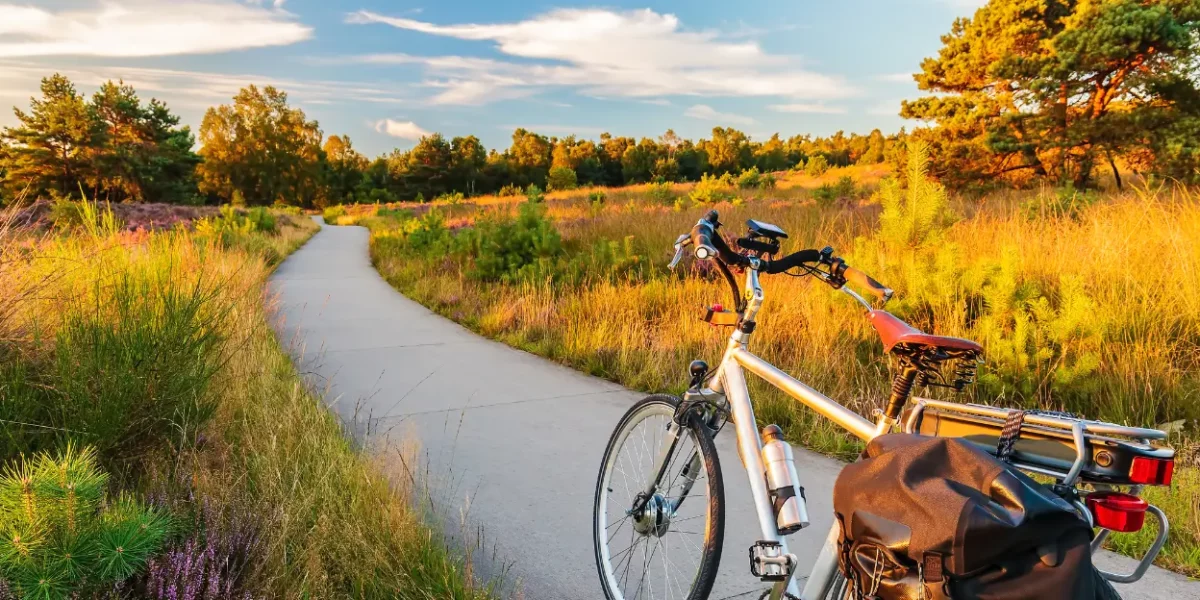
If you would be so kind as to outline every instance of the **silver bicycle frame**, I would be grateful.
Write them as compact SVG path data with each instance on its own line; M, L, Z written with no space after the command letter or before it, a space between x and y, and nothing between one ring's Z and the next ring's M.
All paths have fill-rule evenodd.
M747 371L759 377L860 438L867 441L889 430L894 423L881 414L878 423L873 423L775 367L746 349L750 335L736 329L731 336L723 359L711 378L706 391L710 394L723 395L729 404L735 428L740 456L749 479L750 488L761 530L761 540L779 543L783 554L789 554L786 537L779 535L765 476L762 458L762 444L755 418L745 375ZM832 585L837 568L836 549L838 533L835 523L826 539L802 592L793 577L774 586L770 599L778 600L784 591L803 600L822 600ZM748 301L743 320L753 321L763 303L763 292L759 282L757 265L747 270L745 291ZM870 305L852 291L843 287L843 290L869 309Z

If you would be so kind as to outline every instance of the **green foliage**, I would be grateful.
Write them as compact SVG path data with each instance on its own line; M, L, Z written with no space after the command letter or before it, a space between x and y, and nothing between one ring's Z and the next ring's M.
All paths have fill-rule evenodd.
M713 204L731 200L735 197L732 191L734 184L732 176L727 173L719 177L706 174L693 188L688 197L696 204Z
M1200 57L1200 12L1190 0L1064 2L1024 1L991 1L971 17L956 20L937 57L926 59L916 79L920 89L938 94L902 104L902 116L937 123L937 127L921 134L934 148L936 174L959 185L1003 176L1044 177L1086 188L1099 159L1121 152L1172 153L1163 137L1180 138L1170 125L1200 116L1196 78L1189 74Z
M562 250L561 237L542 204L531 201L521 204L516 218L505 216L491 216L479 221L469 237L470 252L473 260L467 272L472 276L485 281L513 281L536 279L551 272L553 260Z
M324 155L321 146L322 134L316 121L309 121L303 111L289 106L286 93L271 86L260 89L252 84L238 93L231 104L207 109L200 128L201 156L205 159L197 169L200 191L225 200L232 199L235 191L242 194L249 205L270 205L276 202L313 206L325 193L321 186Z
M63 452L54 455L42 453L32 460L20 459L7 467L0 479L0 573L21 597L63 600L95 592L127 579L143 568L148 558L160 548L171 527L167 517L124 496L111 501L106 499L107 475L98 468L96 452L91 448L80 450L69 444Z
M94 203L85 198L77 201L64 196L58 196L54 193L54 203L51 208L50 217L55 226L65 232L87 232L94 237L118 231L122 225L111 209L109 204L102 210Z
M346 207L343 205L333 205L335 206L330 206L324 209L323 216L324 221L329 224L336 224L338 218L346 214Z
M1099 202L1100 196L1095 190L1078 190L1072 185L1053 189L1053 195L1041 193L1025 201L1022 206L1027 218L1033 220L1041 218L1055 218L1078 219L1089 208Z
M736 182L738 189L757 189L763 186L763 178L757 167L750 167L752 168L743 170L737 178Z
M840 178L835 184L824 183L814 190L812 194L818 205L823 208L829 208L839 201L846 199L852 199L858 196L859 192L853 177L848 175Z
M498 195L502 197L514 197L523 195L524 193L520 187L514 184L507 184L499 190Z
M929 161L928 149L923 144L916 144L910 149L904 185L896 178L890 178L882 182L876 196L883 210L880 216L880 239L892 248L923 248L935 244L948 223L948 197L944 188L927 176Z
M524 193L528 202L531 203L544 203L545 197L543 190L536 185L530 184L526 189Z
M456 206L462 203L465 199L464 195L460 192L455 192L451 193L446 193L439 196L434 199L434 202L449 204L453 206Z
M827 158L822 153L809 158L805 166L804 170L807 175L815 178L824 175L830 168Z
M547 190L552 191L570 190L574 189L578 186L578 182L576 172L569 167L554 167L549 172L547 180Z
M676 196L672 184L664 181L665 182L653 183L648 186L646 193L649 200L657 204L670 205L674 203Z
M32 99L29 112L15 110L19 125L4 129L0 139L5 148L0 154L0 186L13 197L23 194L34 198L52 192L67 196L85 188L95 197L111 201L146 201L191 203L195 196L193 173L199 158L191 151L195 140L187 127L179 127L179 118L156 100L144 105L130 86L109 81L101 86L89 103L65 76L56 74L41 81L42 99Z

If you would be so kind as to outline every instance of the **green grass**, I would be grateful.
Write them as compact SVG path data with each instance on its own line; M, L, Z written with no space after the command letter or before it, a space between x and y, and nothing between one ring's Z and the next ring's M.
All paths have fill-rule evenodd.
M1177 448L1191 448L1198 436L1200 377L1200 202L1190 189L1144 189L1100 195L1067 211L1036 211L1031 206L1059 205L1064 193L1054 190L999 193L979 200L948 196L916 172L907 187L884 182L870 199L826 204L795 188L719 204L727 235L737 235L748 217L776 223L793 234L784 250L831 244L850 262L898 290L889 309L925 330L977 339L989 350L979 383L960 397L932 389L921 393L936 397L1073 411L1094 418L1144 426L1183 421ZM460 242L476 235L475 220L515 219L513 207L500 201L455 207L437 252L423 252L412 240L428 240L430 228L411 218L382 218L362 209L352 217L372 229L372 257L379 272L399 291L485 335L638 390L680 392L686 384L685 366L696 357L717 361L728 335L697 320L699 307L730 300L720 280L705 265L689 265L674 275L665 269L675 236L690 229L701 209L673 209L641 189L608 191L605 203L591 202L584 193L548 200L545 206L561 237L561 250L525 264L508 262L513 277L480 277L476 266L485 247ZM752 350L866 416L884 403L889 387L888 364L874 332L849 300L808 279L777 277L765 281L768 298ZM1148 492L1172 517L1174 533L1158 564L1200 576L1200 522L1195 509L1195 456L1182 452L1176 489ZM760 420L781 424L792 441L831 455L852 458L861 447L833 425L763 384L751 383ZM1135 553L1149 545L1145 535L1113 538L1115 548Z
M211 507L259 537L238 586L253 597L318 598L486 598L490 592L474 583L464 558L448 550L444 539L429 526L406 485L395 486L344 434L338 422L304 384L271 331L264 284L272 266L304 242L317 228L307 217L261 212L242 216L229 211L196 225L196 231L127 232L100 214L84 215L79 226L40 237L0 226L0 348L0 417L4 422L0 462L11 465L20 454L61 449L73 444L91 447L111 474L109 492L154 498L180 513L180 523ZM194 529L177 531L179 541L198 532ZM126 588L139 589L139 572Z

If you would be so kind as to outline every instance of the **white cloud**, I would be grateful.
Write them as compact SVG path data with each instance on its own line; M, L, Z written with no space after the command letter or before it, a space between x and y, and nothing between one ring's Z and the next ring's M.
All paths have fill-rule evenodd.
M430 132L420 127L412 121L397 121L389 118L378 121L374 125L376 131L398 138L415 141L422 137L430 135Z
M362 11L348 15L347 22L361 24L385 24L402 29L464 40L493 42L500 53L526 60L516 62L457 56L422 57L402 54L349 57L347 61L377 64L422 64L437 85L447 90L431 99L437 104L482 104L494 98L516 97L514 90L524 90L524 96L548 87L572 87L592 96L650 98L672 95L736 96L778 96L796 99L832 99L856 93L842 79L808 71L793 57L769 54L753 41L731 41L715 31L686 31L676 16L648 10L557 9L517 23L444 25Z
M157 2L149 0L124 0L108 2L84 9L64 9L56 11L28 6L0 3L0 57L77 56L136 57L216 53L247 48L293 44L311 37L312 29L296 21L293 16L277 8L283 4L276 1L276 9L227 0L194 0L179 2Z
M750 117L734 114L718 112L710 106L701 104L690 106L684 113L685 116L701 120L710 121L727 124L746 125L750 125L755 123L754 119Z
M655 99L647 99L639 100L639 102L646 104L652 105L663 106L671 106L673 105L670 100L659 98Z
M913 73L895 73L879 75L875 77L876 80L884 82L895 83L914 83Z
M847 112L844 107L830 106L812 103L793 103L789 104L776 104L767 106L768 109L776 112L787 113L828 114L844 114Z

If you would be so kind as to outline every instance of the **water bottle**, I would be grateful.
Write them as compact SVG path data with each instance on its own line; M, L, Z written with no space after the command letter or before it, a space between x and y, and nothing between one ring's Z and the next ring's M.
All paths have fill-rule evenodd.
M782 438L782 431L777 425L769 425L762 430L763 443L762 456L765 469L765 476L776 516L778 532L782 535L787 535L808 526L809 522L804 495L795 469L792 448Z

